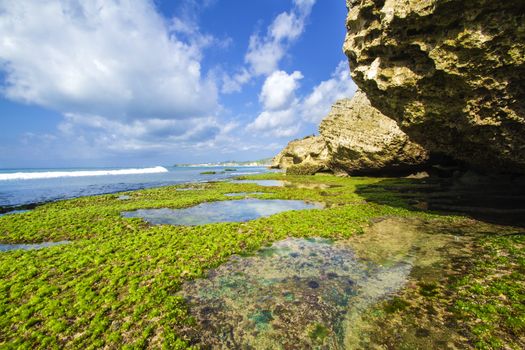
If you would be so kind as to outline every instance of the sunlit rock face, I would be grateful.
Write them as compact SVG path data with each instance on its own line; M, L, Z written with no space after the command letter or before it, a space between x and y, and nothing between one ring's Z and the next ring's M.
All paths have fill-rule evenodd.
M369 174L374 173L384 173L404 171L410 171L428 161L428 154L421 146L411 141L408 137L398 126L395 121L387 117L372 106L363 92L357 91L352 99L343 99L336 102L333 106L330 113L321 123L320 132L327 145L329 153L329 166L335 173L346 173L350 174L361 173Z
M276 168L285 169L288 173L292 173L308 175L315 174L316 172L328 170L327 166L328 154L325 141L320 136L309 136L302 139L294 140L289 143L273 160L272 167Z
M521 0L492 1L478 0L346 0L349 11L347 19L347 34L344 50L349 59L353 79L366 94L375 108L397 121L402 130L428 150L447 154L484 170L525 172L525 90L523 82L525 78L525 2Z
M338 101L333 105L329 114L320 124L320 136L310 136L303 139L291 141L274 159L273 167L284 169L290 174L308 175L328 170L337 174L383 174L414 171L428 161L428 153L421 146L411 141L408 137L398 126L395 121L387 117L371 105L365 94L358 90L351 99L343 99Z

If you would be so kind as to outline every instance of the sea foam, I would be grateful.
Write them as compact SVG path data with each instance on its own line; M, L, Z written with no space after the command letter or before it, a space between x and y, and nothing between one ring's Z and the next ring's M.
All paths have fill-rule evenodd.
M0 174L0 181L5 180L18 180L41 179L69 177L82 177L93 176L116 175L146 174L161 173L169 172L168 170L160 165L155 167L113 170L103 170L81 171L66 171L44 172L26 172L8 173Z

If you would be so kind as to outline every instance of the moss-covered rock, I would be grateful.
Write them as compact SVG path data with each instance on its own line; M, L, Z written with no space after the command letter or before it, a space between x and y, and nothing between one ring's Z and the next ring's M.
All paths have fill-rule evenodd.
M309 162L303 162L301 163L292 165L286 169L286 173L292 175L313 175L326 169L326 165L317 163Z
M349 60L354 81L366 94L374 107L397 121L402 130L428 150L447 154L484 170L525 172L525 91L523 84L525 77L525 2L521 0L493 1L481 0L347 0L349 11L347 19L347 35L344 48Z

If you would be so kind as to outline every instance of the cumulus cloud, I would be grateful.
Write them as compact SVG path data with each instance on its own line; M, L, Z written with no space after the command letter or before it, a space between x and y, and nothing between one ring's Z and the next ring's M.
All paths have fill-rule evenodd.
M247 126L247 130L255 133L277 137L292 136L296 135L306 123L318 124L328 113L332 104L337 100L343 98L349 98L353 96L357 88L351 79L347 62L341 61L332 74L330 79L323 81L314 87L308 95L301 97L296 97L296 91L299 86L298 81L304 77L297 71L291 74L281 71L276 71L266 79L259 97L263 107L263 111L258 115L256 119Z
M259 114L255 120L246 127L248 131L276 137L289 137L299 132L300 126L296 121L296 113L298 106L298 100L295 93L299 86L299 82L303 77L302 72L296 71L290 74L283 71L275 71L265 80L259 98L264 110Z
M65 117L55 134L55 139L45 143L60 153L66 143L67 152L79 158L105 157L111 154L131 154L139 156L147 152L170 152L220 138L230 131L227 123L218 121L216 115L220 109L216 85L212 79L205 76L201 68L203 50L210 45L224 45L210 35L202 34L195 19L187 11L179 18L166 19L157 12L154 2L149 0L82 0L32 1L0 0L0 69L4 75L4 83L0 91L6 98L14 101L37 105L60 112ZM44 144L39 135L29 138L35 143Z
M350 73L348 63L345 61L341 61L333 73L330 79L322 82L313 88L311 93L303 99L300 113L303 119L308 122L317 124L327 115L332 104L337 100L343 98L349 98L353 96L357 89L357 87L350 77Z
M276 137L289 137L295 134L299 131L299 126L295 122L294 108L289 108L289 109L273 111L264 111L251 123L247 126L247 130L250 131Z
M268 28L266 35L253 34L250 38L248 52L246 53L245 60L249 65L251 70L254 75L266 75L271 73L277 69L280 61L285 55L287 46L297 39L301 35L304 30L305 23L316 0L296 0L291 11L279 14Z
M110 119L129 120L154 118L161 119L177 119L199 117L217 107L217 93L214 83L202 77L200 64L202 48L210 43L210 37L199 34L195 27L174 19L170 24L157 13L153 3L149 1L88 0L84 1L29 1L5 0L0 3L0 67L5 73L5 85L1 92L9 99L43 106L65 113L100 115Z
M228 74L223 74L222 80L223 82L221 89L221 92L226 94L235 92L239 92L242 90L242 86L247 83L251 79L251 75L246 68L241 68L239 72L238 72L232 76L226 75Z
M250 81L254 76L269 75L278 70L279 64L285 55L289 46L300 37L304 30L306 22L316 1L317 0L294 0L292 9L288 12L283 12L276 16L272 22L268 27L265 34L255 33L251 35L245 58L246 67L232 75L223 74L221 92L226 94L234 92L240 92L243 85Z
M215 118L211 117L184 119L151 119L135 120L131 122L110 119L96 115L67 114L63 122L59 125L59 129L64 137L73 139L82 134L82 141L89 144L89 148L102 149L113 153L147 151L171 149L208 139L213 139L220 134L226 131Z
M275 71L265 80L259 98L266 110L281 110L289 107L295 100L295 90L299 87L299 82L303 77L302 73L298 71L294 71L291 75L283 71Z

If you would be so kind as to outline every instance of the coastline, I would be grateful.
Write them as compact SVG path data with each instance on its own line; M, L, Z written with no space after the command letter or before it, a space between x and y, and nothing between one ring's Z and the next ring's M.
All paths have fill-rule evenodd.
M241 174L236 171L224 171L229 167L225 166L205 167L179 167L173 168L167 167L168 171L151 174L134 174L124 175L120 174L99 176L70 177L18 180L8 180L0 181L0 213L17 210L33 209L37 206L52 202L92 195L109 194L151 188L161 187L191 183L198 183L230 179L237 176L271 171L275 171L262 166L246 166L242 169L253 169L253 171L245 171ZM44 190L54 185L58 188L65 186L65 190L48 200L24 200L23 202L11 205L2 203L1 197L7 198L12 187L18 185L27 192L33 186L38 190L39 183L43 184ZM213 174L200 174L199 168L206 169L215 168L218 170ZM69 188L78 183L74 192ZM74 195L68 195L69 190ZM72 169L73 173L79 170ZM33 194L29 192L28 198ZM190 174L185 174L188 169ZM41 169L33 169L38 172ZM179 175L178 171L184 172ZM84 193L89 189L88 193Z
M311 242L316 237L335 242L334 250L325 244L323 249L337 260L338 244L349 245L357 258L387 266L406 266L399 271L401 280L384 279L390 293L369 296L376 302L356 305L351 314L340 319L337 304L323 303L308 310L322 310L334 315L333 323L315 323L319 314L298 318L279 339L306 346L333 343L342 344L356 337L376 345L388 339L388 329L399 329L405 340L414 346L452 341L461 346L488 336L517 345L524 340L519 337L509 337L509 326L495 313L488 314L499 323L490 323L482 338L472 330L477 326L469 321L475 311L471 308L449 313L448 305L473 305L471 299L474 292L469 285L451 283L450 277L475 278L491 276L495 288L508 288L518 295L522 276L516 275L517 261L523 253L518 249L512 259L491 261L499 271L508 271L515 279L493 275L481 253L505 250L525 243L517 227L492 225L467 217L417 208L404 196L402 187L417 190L425 185L423 180L370 178L362 177L342 178L330 175L311 177L269 173L240 178L255 180L285 180L292 184L284 187L263 187L253 183L209 182L187 191L178 191L183 185L129 191L127 201L114 194L84 197L45 204L31 212L0 218L0 230L4 232L2 243L13 244L69 241L69 244L28 251L13 251L0 254L0 273L11 290L43 290L51 287L53 297L40 297L37 310L22 294L9 294L8 299L0 300L5 324L20 325L2 329L3 341L28 346L43 343L36 335L46 331L46 344L61 347L77 347L89 344L103 347L119 344L145 344L151 348L165 346L182 349L196 343L206 346L224 341L213 337L201 338L201 322L211 317L218 321L213 325L231 327L237 340L250 345L251 332L256 326L261 337L266 337L265 329L278 331L279 322L284 322L278 305L268 304L264 312L254 308L252 294L235 298L241 309L224 309L224 299L212 299L221 307L212 309L193 303L206 296L191 294L191 283L206 283L206 278L223 270L214 270L232 259L240 259L236 266L244 266L243 259L269 256L273 262L280 255L268 247L275 243L277 247L291 237ZM325 209L289 211L245 222L226 222L193 226L151 225L139 218L122 218L122 211L162 208L182 209L205 203L217 203L241 198L315 201L326 203ZM318 299L333 282L343 293L347 293L333 273L324 277L314 274L306 280L298 279L298 286L286 284L297 279L285 279L282 286L274 273L268 281L275 291L299 288L307 294L295 297ZM411 315L431 306L440 317L424 318L423 328L432 330L429 336L413 338L418 328L410 324ZM438 320L442 317L463 325L452 333ZM446 268L466 257L474 257L468 268ZM225 276L228 290L236 291L236 273ZM490 288L475 296L487 303L494 302ZM356 325L341 333L337 327L345 327L345 319ZM510 315L521 312L510 304L504 303ZM375 267L369 273L379 273L378 282L387 276ZM22 337L16 329L29 329L29 338ZM20 317L22 310L31 310L29 319ZM194 298L188 299L181 294L184 287ZM355 279L357 284L368 283L366 279ZM245 193L232 198L227 193ZM354 289L349 289L347 298L352 298ZM380 285L372 284L369 290L374 291ZM399 192L390 190L393 185L400 188ZM255 277L265 269L250 273ZM237 318L245 321L231 324ZM397 322L404 319L401 329Z

